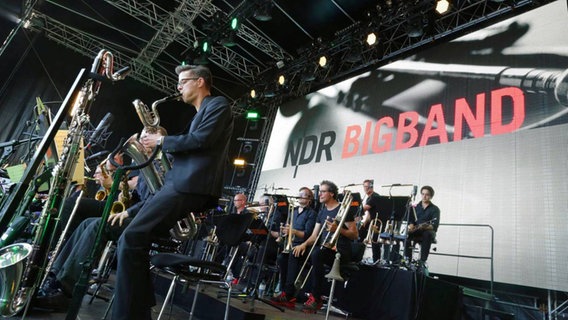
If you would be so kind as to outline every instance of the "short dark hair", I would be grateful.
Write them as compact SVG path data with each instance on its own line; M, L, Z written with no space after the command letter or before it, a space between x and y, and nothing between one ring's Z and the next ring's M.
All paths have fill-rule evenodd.
M373 185L373 180L367 179L363 181L363 184L368 183L369 183L369 187L371 188L375 187Z
M429 191L430 192L430 196L433 197L434 195L434 189L430 186L427 185L423 186L420 190L421 194L424 189L425 189Z
M207 90L212 88L212 74L209 68L205 66L201 65L180 65L175 68L175 71L177 75L185 71L190 71L197 77L203 78L205 82Z
M321 185L325 185L327 186L329 190L328 191L332 193L333 193L333 198L337 200L338 194L338 189L337 185L332 182L328 180L324 180L319 184Z

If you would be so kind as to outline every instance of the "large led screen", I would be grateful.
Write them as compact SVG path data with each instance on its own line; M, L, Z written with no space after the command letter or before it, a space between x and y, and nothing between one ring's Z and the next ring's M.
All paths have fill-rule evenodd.
M568 74L568 39L564 32L568 27L568 15L565 2L558 1L450 42L440 44L415 55L318 91L280 107L272 131L256 195L281 189L292 195L302 186L312 187L326 178L341 186L360 183L365 179L373 179L376 191L383 195L410 195L411 189L397 184L432 185L436 192L433 202L441 208L441 225L438 231L437 252L461 256L431 255L428 262L431 272L486 280L490 279L491 266L489 258L492 251L492 228L494 232L494 280L499 282L568 291L568 233L565 229L568 206ZM352 190L361 191L357 185Z

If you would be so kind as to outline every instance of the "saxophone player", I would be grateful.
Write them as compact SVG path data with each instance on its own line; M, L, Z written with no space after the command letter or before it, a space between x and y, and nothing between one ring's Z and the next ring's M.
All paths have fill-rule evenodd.
M35 302L35 306L48 310L58 311L67 309L74 286L82 272L82 264L89 255L94 245L97 231L101 222L100 217L92 217L82 221L66 242L57 256ZM129 176L128 183L128 188L134 192L138 193L138 197L130 197L132 205L123 211L109 216L109 224L100 241L105 242L111 240L116 241L128 224L151 195L141 174L133 171ZM98 165L96 176L103 176ZM159 131L166 135L166 130L160 127ZM132 201L137 198L141 200L137 202ZM105 207L100 208L99 215ZM142 136L147 133L143 129ZM153 153L150 148L148 154ZM120 187L124 188L122 182Z
M283 234L293 238L292 243L293 247L300 245L306 241L311 235L315 225L317 214L311 207L314 197L312 190L306 186L299 189L298 200L298 205L293 211L293 226L284 225L282 231ZM280 295L272 298L272 301L278 304L291 307L295 305L295 290L294 281L299 271L301 266L306 258L305 254L293 249L293 251L286 253L282 252L278 255L277 259L280 275L281 291Z
M295 255L300 255L304 253L309 245L315 245L310 258L313 266L313 289L304 305L304 311L309 312L314 312L320 309L322 305L322 300L321 296L324 294L325 274L325 265L332 265L336 254L333 250L319 246L324 244L324 239L326 239L328 234L333 234L339 228L339 238L337 242L337 249L341 254L341 261L351 261L351 243L358 238L358 232L353 213L346 212L346 216L344 221L344 225L340 226L333 220L339 212L340 204L337 199L338 193L338 188L336 184L327 180L320 182L319 196L319 200L322 205L321 209L317 216L316 222L312 233L308 240L300 245L295 247L293 251Z
M112 319L117 320L128 320L133 319L142 320L151 319L151 306L156 304L150 276L148 251L153 237L166 234L172 226L188 212L201 212L216 205L222 191L225 164L227 163L229 144L233 129L233 114L228 100L224 97L211 95L212 75L209 69L204 66L183 65L176 68L178 79L177 89L183 102L194 107L197 112L185 132L180 135L163 137L160 133L146 135L141 141L145 147L161 146L163 151L172 155L174 160L173 168L166 174L164 186L156 193L151 201L147 201L122 234L118 247L118 255L117 280Z

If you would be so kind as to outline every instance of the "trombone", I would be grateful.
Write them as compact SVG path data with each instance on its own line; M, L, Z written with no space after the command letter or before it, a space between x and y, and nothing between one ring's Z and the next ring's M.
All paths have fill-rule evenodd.
M294 198L289 197L288 202L289 202L288 209L288 214L285 225L281 224L280 229L281 231L280 242L284 243L284 248L282 253L290 253L294 247L292 245L294 237L293 231L294 215L294 209L296 206L296 202L290 201ZM288 226L288 230L286 235L282 235L282 230L286 226Z
M327 241L331 233L327 234L320 248L326 247L331 249L335 249L338 239L339 239L340 231L343 225L352 201L353 197L350 190L346 190L342 202L340 203L339 210L336 216L332 222L337 223L337 228L331 237L330 241ZM323 232L326 228L326 226L322 225L314 242L294 282L294 285L297 290L304 287L307 280L314 266L310 266L310 268L307 272L304 278L302 280L302 275L307 263L313 252L313 250L316 246ZM326 220L329 218L328 216Z

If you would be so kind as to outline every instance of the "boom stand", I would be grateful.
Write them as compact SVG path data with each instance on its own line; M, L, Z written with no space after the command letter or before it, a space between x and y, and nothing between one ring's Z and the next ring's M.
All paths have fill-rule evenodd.
M250 294L251 299L250 306L250 311L254 312L255 305L255 301L258 300L284 313L285 309L272 303L271 301L258 296L258 287L261 283L259 282L262 272L262 268L264 263L268 242L270 238L270 229L266 235L265 243L262 250L261 259L258 266L258 270L255 281L255 285L253 289ZM275 214L273 213L269 219L268 224L269 229L273 223L274 218ZM276 202L272 206L277 206ZM277 211L275 207L273 212Z

